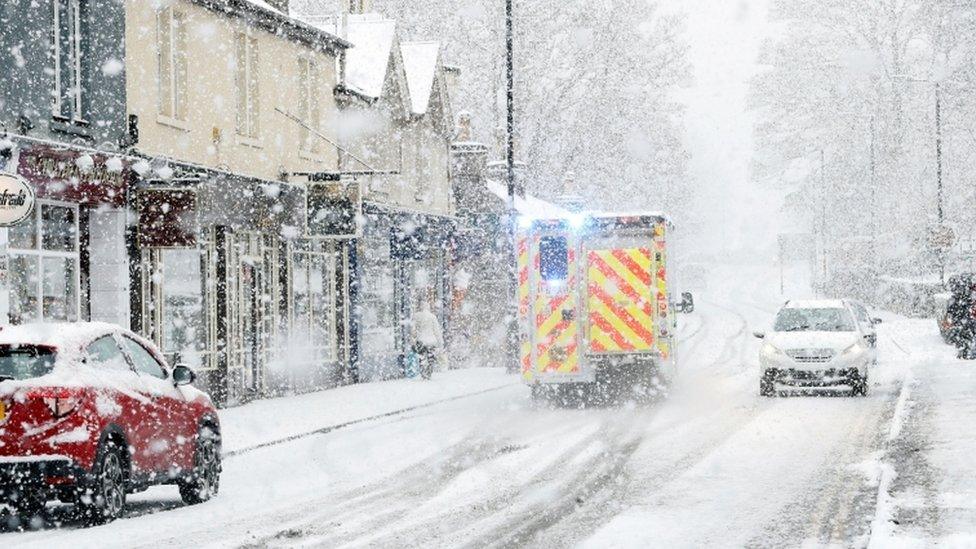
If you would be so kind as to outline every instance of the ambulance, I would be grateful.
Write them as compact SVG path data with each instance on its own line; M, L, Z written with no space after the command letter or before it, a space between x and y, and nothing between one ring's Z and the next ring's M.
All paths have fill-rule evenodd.
M662 394L676 376L675 348L676 312L693 310L692 295L684 294L680 303L675 303L669 274L668 239L673 228L665 215L658 213L572 213L558 218L540 219L521 218L517 235L518 302L521 369L524 381L532 388L533 398L567 394L587 394L595 390L617 392L633 390L636 396Z

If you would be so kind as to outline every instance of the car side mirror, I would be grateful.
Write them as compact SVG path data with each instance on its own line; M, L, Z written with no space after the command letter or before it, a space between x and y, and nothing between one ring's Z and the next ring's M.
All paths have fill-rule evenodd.
M196 379L196 373L192 368L184 364L177 364L172 371L172 378L175 386L191 385Z
M872 318L872 323L875 324L882 324L883 322L884 321L880 318Z
M765 332L760 331L756 331L752 333L754 337L760 339L764 339L766 335Z
M684 313L692 313L695 308L693 294L689 292L683 292L681 295L682 299L678 307L678 311Z

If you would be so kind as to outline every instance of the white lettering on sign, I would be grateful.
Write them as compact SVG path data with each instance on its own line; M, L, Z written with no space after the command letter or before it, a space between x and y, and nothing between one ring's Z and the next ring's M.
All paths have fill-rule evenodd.
M35 199L33 190L23 178L14 174L0 173L0 227L10 227L18 224L28 217L33 211Z

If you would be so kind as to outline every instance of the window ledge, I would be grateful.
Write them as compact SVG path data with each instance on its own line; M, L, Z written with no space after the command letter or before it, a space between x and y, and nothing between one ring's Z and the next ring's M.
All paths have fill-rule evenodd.
M171 127L186 132L190 132L190 125L185 121L160 114L156 119L157 123L166 126Z
M94 139L93 133L87 122L83 121L72 121L58 117L51 119L49 128L53 131L59 132L82 137L89 139Z
M260 138L250 137L237 134L236 137L236 142L237 144L257 149L263 149L263 143Z

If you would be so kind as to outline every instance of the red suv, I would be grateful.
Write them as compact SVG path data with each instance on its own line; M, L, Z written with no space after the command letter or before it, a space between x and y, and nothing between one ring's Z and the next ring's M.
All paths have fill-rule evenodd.
M150 342L115 325L96 323L11 325L0 328L0 504L4 503L28 520L41 512L46 502L54 499L80 506L87 520L105 523L122 515L127 494L155 484L177 484L184 502L191 504L207 500L217 494L221 469L220 430L217 412L208 395L190 386L196 374L184 364L169 368L160 352Z

